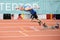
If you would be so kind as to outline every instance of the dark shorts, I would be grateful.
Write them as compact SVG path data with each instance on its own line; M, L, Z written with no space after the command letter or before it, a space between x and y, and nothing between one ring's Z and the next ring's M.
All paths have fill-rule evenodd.
M31 18L33 18L37 19L38 17L36 13L34 14L33 15L32 13Z

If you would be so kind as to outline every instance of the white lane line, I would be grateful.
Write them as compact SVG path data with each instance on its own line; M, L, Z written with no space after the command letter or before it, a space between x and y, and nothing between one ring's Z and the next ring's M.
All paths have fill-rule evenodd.
M52 32L56 31L55 32L60 30L58 29L50 30L46 29L48 30L39 29L41 30L35 29L29 30L22 28L21 27L19 31L18 29L18 32L21 30L22 29L23 31L21 32L32 32L37 31L38 32L42 32L47 31L45 32L50 31L54 31ZM17 32L17 31L10 31L11 32ZM5 30L2 29L2 31L0 31L1 32ZM5 31L5 32L9 32L9 31ZM5 27L4 29L6 29Z
M22 25L24 26L0 26L0 28L13 28L24 27L34 27L32 26L28 26ZM41 26L36 26L39 27Z
M28 37L26 36L0 36L0 38L4 38L15 37Z
M14 23L10 22L12 23L0 23L1 24L37 24L39 23L28 22L29 23L25 22L21 22L17 23L19 22Z
M1 28L19 28L17 27L7 27L9 26L5 27L2 27L4 26L0 27Z
M25 36L29 36L29 35L21 31L0 31L1 32L18 32L24 35Z
M18 31L0 31L1 32L20 32Z
M37 23L32 23L34 22L30 23L22 22L24 23L0 23L1 24L39 24ZM50 22L50 23L48 23L49 25L51 23L52 25L53 23ZM59 24L60 24L60 23L59 22Z
M60 36L60 35L29 35L32 36Z
M28 36L0 36L0 38L5 38L14 37L12 38L17 37L55 37L59 36L60 38L60 35L30 35Z

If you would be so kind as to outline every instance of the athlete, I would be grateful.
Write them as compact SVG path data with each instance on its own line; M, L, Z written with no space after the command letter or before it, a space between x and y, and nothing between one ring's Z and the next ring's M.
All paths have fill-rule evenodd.
M25 8L24 6L19 6L21 7L15 9L19 10L18 9L22 11L25 11L30 12L31 16L31 20L32 18L31 22L34 18L37 20L38 20L39 25L41 25L41 20L39 20L36 12L33 8L29 7Z

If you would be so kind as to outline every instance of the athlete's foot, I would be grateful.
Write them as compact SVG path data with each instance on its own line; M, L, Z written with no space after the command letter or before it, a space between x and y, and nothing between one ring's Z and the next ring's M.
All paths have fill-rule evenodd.
M41 23L43 22L40 21L38 22L41 27Z

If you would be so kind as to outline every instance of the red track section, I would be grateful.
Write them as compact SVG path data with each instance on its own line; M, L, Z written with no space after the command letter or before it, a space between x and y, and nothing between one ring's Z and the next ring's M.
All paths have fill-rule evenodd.
M50 27L51 26L57 25L55 24L58 23L60 24L60 20L42 20L42 22L46 23L49 27L48 29L43 29L43 28L42 24L40 27L39 24L36 22L32 22L29 20L0 20L0 40L60 40L60 29L49 29Z

